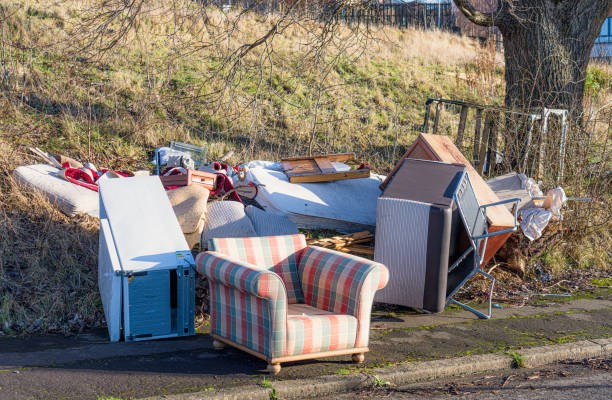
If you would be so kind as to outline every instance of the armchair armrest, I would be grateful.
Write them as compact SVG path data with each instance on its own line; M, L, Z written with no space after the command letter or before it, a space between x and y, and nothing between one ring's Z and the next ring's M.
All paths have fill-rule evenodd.
M286 291L283 283L281 279L277 274L242 261L229 257L224 254L211 251L207 251L199 254L196 258L196 268L199 273L207 277L210 281L219 283L242 292L264 299L277 301L282 299L286 304Z
M371 310L376 290L386 287L389 277L388 269L383 265L364 258L314 246L308 246L303 253L298 270L306 303L314 307L339 314L349 314L355 316L358 322L358 327L355 347L366 347L368 343Z
M355 315L362 300L372 300L376 290L384 288L388 282L389 274L387 268L383 265L367 259L328 249L321 248L316 246L308 246L303 255L298 269L306 303L321 309L336 313L351 314Z
M287 316L287 296L284 284L276 273L216 252L209 251L198 254L196 259L197 271L209 279L210 297L211 333L232 341L270 358L283 356L285 352Z

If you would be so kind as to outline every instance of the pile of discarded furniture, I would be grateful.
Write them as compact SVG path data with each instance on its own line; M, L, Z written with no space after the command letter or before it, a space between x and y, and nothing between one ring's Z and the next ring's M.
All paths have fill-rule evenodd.
M99 287L111 341L138 341L195 334L195 273L208 278L211 332L216 349L230 345L267 361L269 372L278 373L281 363L326 356L352 355L354 362L362 362L368 347L370 317L373 301L407 306L427 312L441 312L451 302L489 319L495 278L481 269L517 228L519 216L539 195L524 188L534 183L526 180L516 188L516 175L501 178L488 185L447 137L421 134L387 177L372 173L368 164L355 161L354 153L287 158L280 161L252 161L233 168L223 162L206 162L206 149L178 142L155 151L155 172L97 170L93 165L33 150L48 163L16 168L15 175L21 182L44 193L68 215L83 212L100 218ZM491 281L487 314L454 300L453 296L467 281L479 273ZM337 231L346 235L306 239L297 228ZM548 205L557 211L563 199L554 193Z

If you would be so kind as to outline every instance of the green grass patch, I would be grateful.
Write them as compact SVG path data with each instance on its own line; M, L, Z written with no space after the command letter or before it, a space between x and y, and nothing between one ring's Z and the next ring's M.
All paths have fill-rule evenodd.
M373 386L376 387L386 387L391 385L391 383L387 381L382 380L378 375L372 375L373 381Z
M505 353L512 357L512 367L515 368L524 368L525 366L525 361L524 359L519 353L515 352L511 352L509 353Z

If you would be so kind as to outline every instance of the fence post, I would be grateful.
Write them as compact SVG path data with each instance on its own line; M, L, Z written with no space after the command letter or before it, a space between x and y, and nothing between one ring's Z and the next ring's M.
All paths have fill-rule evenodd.
M464 135L465 126L468 113L468 106L464 105L461 108L459 124L457 134L455 145L458 147L461 151L463 147Z
M474 138L473 161L474 166L477 166L479 164L479 160L478 155L479 157L480 141L481 134L482 114L483 110L480 108L476 108L476 116L475 127Z
M480 175L483 175L485 171L485 167L487 166L487 156L489 144L489 139L491 135L491 130L492 112L488 110L486 113L481 142L480 142L478 171Z
M493 117L491 117L490 122L489 148L487 155L487 175L491 176L490 175L495 172L494 170L496 165L498 148L498 127ZM502 112L499 112L500 119L501 121Z
M428 100L426 103L426 107L424 121L422 131L422 133L428 133L429 118L431 102Z
M436 111L434 125L433 130L433 134L437 134L438 126L439 122L440 112L441 103L439 101L436 106Z

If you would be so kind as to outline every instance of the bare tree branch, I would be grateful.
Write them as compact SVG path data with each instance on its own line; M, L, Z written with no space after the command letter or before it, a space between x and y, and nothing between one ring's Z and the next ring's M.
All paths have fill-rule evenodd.
M454 2L457 7L469 20L475 24L482 26L492 26L497 25L499 19L499 15L502 7L501 2L498 6L496 11L489 13L484 13L476 10L469 0L454 0Z

